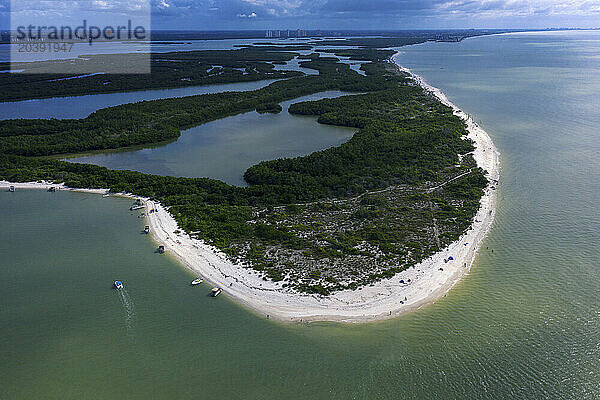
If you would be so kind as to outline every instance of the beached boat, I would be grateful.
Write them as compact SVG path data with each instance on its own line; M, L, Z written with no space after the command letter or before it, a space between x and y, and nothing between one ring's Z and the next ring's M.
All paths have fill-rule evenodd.
M203 282L203 279L199 278L196 279L191 282L191 285L197 285Z
M157 250L159 252L157 253L163 254L165 251L165 247L162 245L160 245Z
M214 287L211 291L211 297L217 297L222 291L222 289L217 287Z
M148 234L150 230L150 226L145 226L144 231L145 234Z
M114 282L114 285L116 289L122 289L123 287L123 283L119 280L118 280Z

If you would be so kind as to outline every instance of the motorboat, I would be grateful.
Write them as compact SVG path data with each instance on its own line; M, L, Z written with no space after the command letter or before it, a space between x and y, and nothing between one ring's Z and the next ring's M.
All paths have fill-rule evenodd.
M222 289L217 287L214 287L211 291L211 297L217 297L222 291Z
M114 283L115 288L117 289L121 289L123 288L123 284L120 280L116 280Z
M144 202L140 199L136 199L136 200L132 206L130 208L131 211L140 209L145 208Z
M191 283L191 285L197 285L203 282L203 279L202 278L198 278L194 280Z

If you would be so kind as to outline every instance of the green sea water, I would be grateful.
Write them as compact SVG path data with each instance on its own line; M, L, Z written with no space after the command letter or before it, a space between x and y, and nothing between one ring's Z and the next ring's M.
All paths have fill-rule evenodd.
M189 287L192 276L171 258L154 253L155 244L140 231L145 223L129 210L130 200L78 193L32 191L0 192L0 399L288 399L600 399L600 214L597 210L600 197L600 32L554 32L472 38L459 43L431 43L403 48L398 60L444 91L450 99L476 119L489 132L501 154L502 167L496 220L470 272L445 298L421 310L393 320L361 325L323 323L288 325L266 320L224 297L208 298L209 286ZM110 287L115 278L125 282L123 297Z

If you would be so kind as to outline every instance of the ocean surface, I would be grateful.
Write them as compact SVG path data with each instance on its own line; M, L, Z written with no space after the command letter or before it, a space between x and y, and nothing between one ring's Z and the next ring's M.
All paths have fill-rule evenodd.
M77 193L32 191L0 192L0 333L0 399L105 399L109 398L152 399L592 399L600 398L600 217L600 60L600 32L554 32L480 37L457 43L431 43L403 48L397 60L445 92L451 100L470 114L488 131L502 155L497 217L470 272L445 298L421 310L392 320L362 325L324 323L288 325L270 321L231 302L226 296L208 298L209 286L190 287L193 276L171 259L154 253L155 244L140 231L145 223L128 209L131 200ZM110 287L113 280L122 279L126 290L121 294Z

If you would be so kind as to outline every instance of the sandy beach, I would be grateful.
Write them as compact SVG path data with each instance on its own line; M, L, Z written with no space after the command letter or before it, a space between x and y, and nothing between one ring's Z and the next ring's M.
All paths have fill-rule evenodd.
M263 280L257 273L241 265L234 265L217 249L198 240L192 239L184 233L176 234L179 229L174 219L160 204L151 201L147 202L147 214L153 237L183 264L211 284L223 288L226 295L266 317L283 321L318 321L363 322L391 318L434 302L448 292L469 270L482 241L492 224L495 214L496 190L490 184L486 190L472 228L458 241L414 267L400 273L393 277L355 291L342 291L326 297L296 293L284 288L278 283ZM479 166L488 171L490 180L497 181L499 177L499 156L490 137L465 113L452 104L441 91L426 84L424 80L411 73L416 82L439 98L443 103L453 108L455 113L467 122L469 136L476 144L474 156ZM453 261L443 262L450 256L454 257ZM152 209L156 209L157 213L148 213ZM404 72L411 72L401 67Z
M57 190L63 190L80 192L97 194L101 194L103 195L108 193L108 189L95 189L75 188L71 188L67 187L63 184L58 184L47 181L30 182L22 183L16 183L5 181L0 180L0 190L8 190L10 186L14 186L16 190L17 189L43 189L48 190L53 187ZM126 194L118 194L122 196L133 197L135 196Z
M253 270L231 262L217 249L187 235L178 227L176 221L160 203L145 199L147 223L150 227L153 238L160 244L164 245L168 254L175 256L181 263L210 284L222 288L226 296L268 318L289 322L331 321L346 322L365 322L391 318L432 303L447 293L469 270L482 241L492 224L495 214L496 192L494 182L487 187L471 229L456 242L417 265L390 278L355 291L345 290L326 297L297 293L285 288L279 283L264 280ZM428 85L423 79L411 73L416 82L439 98L443 103L453 108L455 113L466 121L470 138L476 143L474 157L480 167L488 171L492 183L499 178L499 156L490 137L465 113L452 104L441 91ZM106 189L73 189L47 182L15 183L0 181L0 188L7 189L11 185L20 188L48 189L53 186L61 190L74 190L102 194L106 193ZM445 262L450 255L454 260ZM399 67L404 71L410 73L407 69Z

